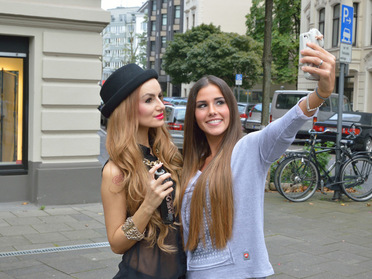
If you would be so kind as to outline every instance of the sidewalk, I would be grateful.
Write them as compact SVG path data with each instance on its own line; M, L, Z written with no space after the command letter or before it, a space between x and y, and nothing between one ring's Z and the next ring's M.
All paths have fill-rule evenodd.
M332 195L317 194L305 203L294 203L288 202L276 192L267 192L265 196L265 234L271 262L276 273L272 278L284 279L299 278L323 279L346 278L362 279L372 278L372 201L360 203L350 201L336 202L331 201ZM112 253L108 246L101 203L66 206L48 206L41 208L31 204L9 203L0 203L0 278L35 279L53 278L62 279L68 278L89 279L111 278L117 273L117 267L121 257Z

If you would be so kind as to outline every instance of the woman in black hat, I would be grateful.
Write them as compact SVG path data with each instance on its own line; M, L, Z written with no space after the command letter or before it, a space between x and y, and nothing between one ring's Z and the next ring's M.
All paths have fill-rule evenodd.
M158 74L153 70L144 70L134 64L128 64L115 71L107 80L102 87L100 94L104 104L99 108L102 114L109 119L107 129L107 138L106 147L110 158L103 169L101 191L107 234L112 251L119 254L124 254L117 275L113 278L144 278L148 279L157 278L171 279L184 278L186 270L186 260L180 235L177 210L179 206L179 175L182 165L182 158L175 145L171 142L170 137L164 124L164 107L161 88L157 80ZM161 170L167 172L156 179L155 172ZM161 215L160 208L164 203L167 215Z

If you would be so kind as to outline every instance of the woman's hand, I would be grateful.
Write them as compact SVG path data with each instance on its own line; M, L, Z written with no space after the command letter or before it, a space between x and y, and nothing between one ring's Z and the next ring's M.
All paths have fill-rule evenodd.
M316 44L312 43L307 43L308 48L302 49L301 53L303 57L300 59L300 63L312 63L319 66L315 67L307 66L302 66L301 70L312 74L316 74L320 76L320 80L318 82L318 91L319 95L325 98L329 97L333 91L335 83L335 73L336 57L327 51Z
M162 163L156 165L149 170L149 183L143 205L145 205L153 212L158 208L163 200L167 195L173 191L173 187L170 186L174 185L172 181L168 181L163 184L164 180L171 177L170 173L163 174L157 179L155 179L155 171L162 167Z

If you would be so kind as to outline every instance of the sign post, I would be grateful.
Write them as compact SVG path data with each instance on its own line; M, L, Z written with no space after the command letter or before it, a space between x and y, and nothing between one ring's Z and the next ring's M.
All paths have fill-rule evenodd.
M242 84L242 74L236 74L235 81L235 85L238 86L237 101L238 103L240 100L240 87Z
M346 64L351 63L352 51L352 44L353 18L354 12L352 6L342 5L341 12L341 22L340 45L340 55L339 59L340 63L339 84L338 116L337 121L336 156L336 175L338 175L340 170L341 153L340 150L340 142L342 138L342 120L344 92L344 84L345 68ZM335 200L339 199L341 194L340 189L338 184L336 190L335 188L333 199Z

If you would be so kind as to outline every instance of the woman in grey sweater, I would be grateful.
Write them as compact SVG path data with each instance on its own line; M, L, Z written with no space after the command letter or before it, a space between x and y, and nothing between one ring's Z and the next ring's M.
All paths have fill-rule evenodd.
M302 51L301 63L312 63L320 67L302 67L305 72L318 74L320 78L317 89L302 100L284 116L270 124L264 129L241 138L241 126L236 102L231 90L224 81L214 76L206 76L195 83L189 95L185 120L184 162L181 185L183 194L181 212L185 246L187 254L187 278L264 278L275 273L270 263L264 239L263 222L264 186L267 173L271 163L278 159L293 141L296 133L305 122L314 115L318 108L333 91L335 79L335 57L316 45L309 43L310 48Z

